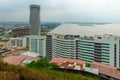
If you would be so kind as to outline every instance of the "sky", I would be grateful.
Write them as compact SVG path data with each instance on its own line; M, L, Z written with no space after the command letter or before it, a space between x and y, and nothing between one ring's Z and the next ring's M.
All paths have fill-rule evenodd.
M32 4L37 4L41 5L41 13L40 11L41 21L44 22L96 22L113 23L120 23L120 0L0 0L0 22L7 21L16 21L14 22L20 21L24 22L29 22L29 5Z

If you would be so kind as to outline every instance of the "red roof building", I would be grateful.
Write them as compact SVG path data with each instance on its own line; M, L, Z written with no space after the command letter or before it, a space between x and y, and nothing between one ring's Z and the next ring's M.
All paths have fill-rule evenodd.
M38 59L39 58L25 56L11 56L4 58L3 61L8 63L11 64L17 65L21 65L25 63L30 63L32 61L37 61Z
M84 70L85 68L85 61L79 60L70 59L64 58L54 58L50 61L56 63L57 63L59 67L60 68L67 69L80 70Z
M117 68L101 63L97 62L92 62L90 66L92 68L97 68L99 72L100 75L107 78L111 79L120 80L120 71L118 70L117 69Z

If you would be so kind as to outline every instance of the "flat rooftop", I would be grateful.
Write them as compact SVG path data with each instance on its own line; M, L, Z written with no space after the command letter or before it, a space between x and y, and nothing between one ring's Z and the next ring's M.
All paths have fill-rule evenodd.
M33 7L40 8L40 5L35 4L31 4L30 7Z

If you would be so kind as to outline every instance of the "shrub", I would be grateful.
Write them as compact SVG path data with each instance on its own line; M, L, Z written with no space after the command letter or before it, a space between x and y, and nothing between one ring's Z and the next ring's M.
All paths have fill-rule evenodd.
M28 67L36 69L51 69L57 67L57 64L55 63L49 63L48 59L46 58L42 58L37 61L36 62L34 61L29 64L25 65Z
M86 63L86 67L90 67L90 63Z

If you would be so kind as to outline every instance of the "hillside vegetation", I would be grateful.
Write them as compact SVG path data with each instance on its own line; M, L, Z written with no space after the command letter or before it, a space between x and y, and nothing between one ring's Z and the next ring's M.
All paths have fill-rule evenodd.
M79 76L75 75L79 78L77 79L70 79L72 74L67 73L63 73L65 74L64 77L59 76L58 78L58 76L49 74L41 70L42 71L38 70L35 70L27 68L20 66L11 65L3 62L4 61L0 60L0 80L86 80L81 76Z
M2 60L0 60L0 80L61 80L63 79L59 79L55 76L49 75L43 72L36 71L31 69L28 69L24 67L12 65L2 62Z
M80 72L82 73L74 72L70 71L72 70L63 70L55 69L59 66L55 63L49 63L48 59L46 58L41 58L41 59L35 62L36 61L31 62L31 63L26 65L27 67L32 69L37 70L44 72L47 72L45 73L53 75L60 79L65 80L100 80L102 79L98 76L92 74L84 73Z
M51 68L53 68L57 66L55 63L49 63L49 61L45 58L42 59L37 61L38 62L33 62L29 64L27 64L27 67L23 66L9 65L11 64L4 63L1 59L0 62L0 80L100 80L100 79L96 77L97 78L87 75L89 76L84 76L80 74L69 72L70 73L63 71L58 71Z

